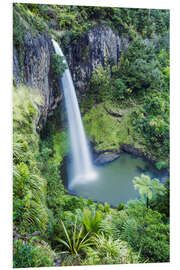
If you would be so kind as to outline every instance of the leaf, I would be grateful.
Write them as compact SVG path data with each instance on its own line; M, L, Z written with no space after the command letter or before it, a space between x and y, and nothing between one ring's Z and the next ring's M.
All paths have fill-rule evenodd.
M61 221L64 231L66 235L66 237L68 241L70 249L72 249L72 246L70 238L63 222L64 221Z
M55 240L57 240L57 241L62 243L70 249L71 248L67 242L60 238L56 237Z
M165 188L163 184L161 184L159 180L155 178L151 180L151 178L147 175L141 174L141 176L139 177L134 177L133 181L134 187L134 188L139 190L140 195L146 195L150 200L152 197L153 192L157 193L158 194L163 194L163 193L165 190Z

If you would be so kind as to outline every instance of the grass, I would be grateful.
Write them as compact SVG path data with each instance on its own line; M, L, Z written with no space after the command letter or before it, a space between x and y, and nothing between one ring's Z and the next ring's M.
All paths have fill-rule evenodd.
M120 149L123 144L127 144L139 150L152 159L158 162L168 163L166 156L162 158L162 152L160 150L158 151L152 147L149 143L133 125L132 120L133 119L132 114L138 107L142 106L140 100L131 99L125 101L120 104L110 101L106 101L95 105L88 111L84 115L83 120L87 136L95 145L95 149L99 151L111 150ZM117 115L119 113L119 118ZM114 113L116 116L113 116ZM161 156L159 153L161 152Z
M130 144L145 151L144 142L142 138L140 138L136 131L135 131L131 122L131 114L134 110L134 106L124 108L120 106L113 104L109 102L105 102L94 106L84 115L83 119L85 127L86 132L90 139L90 140L94 142L97 150L117 149L121 147L122 144ZM111 115L108 111L122 115L121 117L115 117Z

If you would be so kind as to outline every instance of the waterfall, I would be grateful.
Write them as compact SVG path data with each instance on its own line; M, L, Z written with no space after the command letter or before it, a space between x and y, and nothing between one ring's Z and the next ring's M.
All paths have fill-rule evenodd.
M91 157L86 137L85 133L78 103L75 90L72 79L70 71L67 64L66 60L64 59L67 67L63 74L61 78L61 87L63 91L67 113L69 133L70 137L71 150L72 158L72 170L69 181L68 186L70 189L74 183L84 182L93 180L96 176L92 164ZM59 56L64 56L62 51L57 42L52 39L52 41L56 54L61 55Z

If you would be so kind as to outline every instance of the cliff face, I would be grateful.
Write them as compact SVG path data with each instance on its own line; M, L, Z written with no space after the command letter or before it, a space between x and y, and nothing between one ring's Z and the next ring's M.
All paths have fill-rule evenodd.
M100 64L104 66L106 62L110 64L117 64L122 51L126 49L128 45L128 40L115 34L112 29L104 25L96 26L86 33L79 38L78 42L76 41L72 42L69 47L64 47L64 52L68 60L68 62L76 89L79 95L86 95L87 91L87 86L89 81L91 77L92 71L97 68Z
M44 98L44 104L42 108L40 108L40 113L42 117L43 122L45 122L48 114L56 106L53 106L57 103L57 99L60 99L60 90L58 95L56 94L55 87L52 78L53 73L51 69L51 57L53 49L50 37L45 34L39 35L34 39L28 32L24 37L24 41L21 54L21 59L22 63L20 63L20 54L19 56L16 49L14 46L13 53L13 76L15 80L17 86L22 83L30 87L34 88L38 88L41 92Z
M77 40L71 41L68 46L63 46L63 50L68 62L72 76L79 98L82 96L87 94L87 86L91 76L92 72L97 66L101 64L104 66L105 62L117 64L119 58L122 50L124 50L128 45L128 41L125 39L118 36L109 27L101 25L93 28L88 32L83 35ZM44 123L49 113L58 105L61 98L60 89L58 92L56 89L53 78L53 72L51 63L52 59L53 48L50 36L46 34L39 35L34 38L28 32L24 38L22 49L21 64L19 54L14 46L13 65L13 76L17 86L22 83L34 88L39 88L44 98L44 105L40 112Z

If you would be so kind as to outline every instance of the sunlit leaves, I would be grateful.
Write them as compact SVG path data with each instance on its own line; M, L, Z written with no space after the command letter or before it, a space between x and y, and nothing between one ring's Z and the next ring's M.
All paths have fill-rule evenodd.
M138 189L141 196L142 195L146 195L150 200L152 197L153 192L157 193L162 195L165 190L165 189L164 185L160 183L158 179L155 179L155 178L151 180L151 178L147 175L141 174L141 175L139 178L138 176L134 177L133 182L135 189Z
M87 232L93 232L93 233L98 231L100 227L100 224L103 218L103 213L101 211L93 209L94 210L90 210L86 208L85 208L83 212L83 216L82 221L85 227Z
M61 222L65 235L66 240L64 240L58 237L56 237L56 240L64 245L66 249L67 250L60 253L70 253L78 255L81 252L86 248L91 245L91 239L88 237L89 233L83 234L83 226L80 228L77 227L77 218L73 226L74 227L72 231L69 233L66 228L62 220Z

